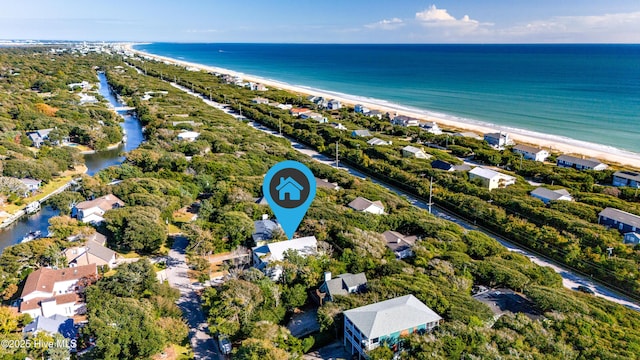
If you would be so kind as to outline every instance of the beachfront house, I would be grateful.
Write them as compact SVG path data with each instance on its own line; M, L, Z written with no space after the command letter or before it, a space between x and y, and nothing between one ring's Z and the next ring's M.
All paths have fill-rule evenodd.
M191 131L182 131L176 136L180 140L191 142L195 141L200 135L200 133L199 132Z
M538 187L530 193L531 196L539 199L547 204L551 201L573 201L573 198L569 192L565 189L551 190L547 188L543 187Z
M481 140L484 138L473 132L457 132L453 134L453 136L460 137L472 138L473 139Z
M440 129L437 123L433 122L427 122L422 124L419 126L427 132L434 135L440 135L444 132Z
M42 129L29 132L26 133L27 136L32 142L33 147L39 148L43 145L45 141L49 139L49 135L53 128L48 128L50 129Z
M394 352L399 350L398 345L400 338L415 333L421 334L432 331L443 320L440 316L411 294L345 311L344 312L344 346L350 353L367 359L367 352L381 346L389 346Z
M356 104L354 108L354 111L355 113L366 114L370 112L370 109L366 107L365 106L360 104Z
M422 149L412 146L409 145L402 148L402 153L403 157L411 157L419 159L427 159L431 158L431 155L425 153Z
M373 146L383 146L390 145L393 143L390 141L386 141L375 137L367 141L367 144Z
M78 283L81 279L95 277L98 275L96 263L72 268L55 269L47 268L41 268L29 274L25 282L21 295L20 312L29 314L34 318L38 316L50 317L56 314L67 316L72 316L77 314L83 312L84 305L78 295L79 289Z
M569 168L573 168L579 170L592 170L599 171L604 170L609 166L595 159L584 159L572 156L566 155L562 155L557 158L557 166L562 167Z
M472 168L470 166L465 164L461 165L454 165L450 163L440 160L435 160L431 162L431 166L433 169L437 169L446 171L450 172L457 171L468 171Z
M610 228L614 228L619 230L623 234L630 232L640 232L640 216L616 209L614 208L608 207L599 212L599 223Z
M362 197L358 197L350 202L347 206L357 211L370 213L375 214L384 214L384 206L381 201L371 201Z
M274 281L280 280L283 270L280 265L275 265L272 263L284 260L286 251L295 251L300 255L304 257L317 254L317 241L314 235L313 236L271 243L252 248L252 254L253 266L261 271Z
M516 183L516 178L487 168L481 167L477 167L469 171L469 180L472 181L477 179L481 182L482 186L487 188L491 190L498 188L504 188L508 186Z
M503 150L507 146L514 145L514 141L510 138L508 133L499 132L495 133L490 133L484 134L484 140L491 146L499 150Z
M351 134L352 137L368 137L372 136L369 130L354 130Z
M391 124L405 127L418 126L420 125L420 121L419 119L403 115L398 115L396 114L391 120Z
M71 216L85 223L99 224L104 222L103 214L107 211L125 206L124 202L114 195L110 194L92 200L80 202L81 203L76 204L72 210Z
M336 295L345 296L354 293L358 293L363 291L366 289L367 279L364 273L353 274L349 273L342 274L332 279L332 275L331 272L324 272L324 281L316 293L317 298L321 306L324 302L333 301Z
M386 241L386 245L395 255L397 259L402 259L407 258L413 256L412 247L414 246L418 236L406 236L394 231L389 230L384 232L383 235Z
M379 119L382 119L385 114L385 113L382 112L377 110L370 110L366 115L370 117L375 117Z
M110 269L116 267L116 252L108 248L97 242L88 239L84 245L68 248L63 251L63 255L66 257L69 267L74 267L95 264L98 266L106 267Z
M634 232L629 232L625 234L624 235L624 244L631 244L635 245L640 244L640 233Z
M328 101L326 107L329 110L339 110L342 106L341 102L337 100L333 99L332 99Z
M519 154L525 159L535 161L544 162L550 154L546 150L526 145L520 144L513 147L512 150L514 153Z
M627 187L640 188L640 173L631 171L618 171L613 174L613 183L612 181L613 186L623 187Z

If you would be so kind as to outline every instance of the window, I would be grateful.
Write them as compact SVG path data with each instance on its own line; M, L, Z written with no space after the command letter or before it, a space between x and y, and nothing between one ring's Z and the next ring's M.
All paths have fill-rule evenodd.
M379 338L374 338L373 340L372 338L372 343L375 344L379 342Z

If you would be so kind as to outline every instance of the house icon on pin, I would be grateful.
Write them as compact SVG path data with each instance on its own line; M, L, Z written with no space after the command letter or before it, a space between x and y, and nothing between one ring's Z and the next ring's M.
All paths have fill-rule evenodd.
M290 177L285 178L280 176L280 182L276 188L278 192L279 196L279 200L282 201L287 200L287 194L289 201L296 201L300 200L300 191L304 189L302 185L301 185L292 178Z

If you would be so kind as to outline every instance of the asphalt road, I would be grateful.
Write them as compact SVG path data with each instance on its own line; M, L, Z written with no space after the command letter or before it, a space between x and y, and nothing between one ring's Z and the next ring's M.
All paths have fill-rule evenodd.
M185 251L188 241L185 237L180 236L175 238L172 248L169 252L167 262L166 274L170 285L180 291L180 297L177 303L178 307L182 310L190 329L189 336L195 359L200 360L213 360L224 359L218 352L216 341L206 332L208 325L200 304L200 298L192 287L188 274L188 267L186 263Z
M498 241L510 251L517 252L527 257L533 262L541 266L546 266L551 268L563 277L563 286L569 289L574 290L581 285L585 286L594 291L595 295L625 306L636 311L640 311L640 304L633 300L601 284L595 282L588 277L574 272L553 261L532 253L511 242L506 239L484 231L483 232ZM316 161L323 163L330 166L336 167L335 159L332 159L289 138L285 137L291 144L294 149L299 152L309 156ZM428 209L428 204L399 189L373 179L370 180L404 197L415 206L424 209ZM459 218L445 212L432 207L432 213L437 216L456 223L466 229L483 231L475 226ZM178 85L172 84L174 86L190 94L201 98L204 102L225 112L230 113L230 111L223 108L221 104L209 100L198 94ZM275 136L282 137L278 132L258 123L252 121L247 124L257 129ZM362 178L366 178L367 176L347 166L339 165L339 168L346 171L355 176Z

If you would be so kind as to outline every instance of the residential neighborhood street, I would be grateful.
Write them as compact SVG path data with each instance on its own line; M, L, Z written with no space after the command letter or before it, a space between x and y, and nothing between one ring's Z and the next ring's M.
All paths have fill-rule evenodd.
M216 342L207 332L208 325L200 304L200 298L191 284L188 274L188 268L186 261L185 250L188 244L187 239L181 235L175 238L172 248L169 252L166 272L169 284L180 291L181 296L177 304L183 312L190 329L189 336L195 359L200 360L205 360L224 359L217 350L217 346Z

